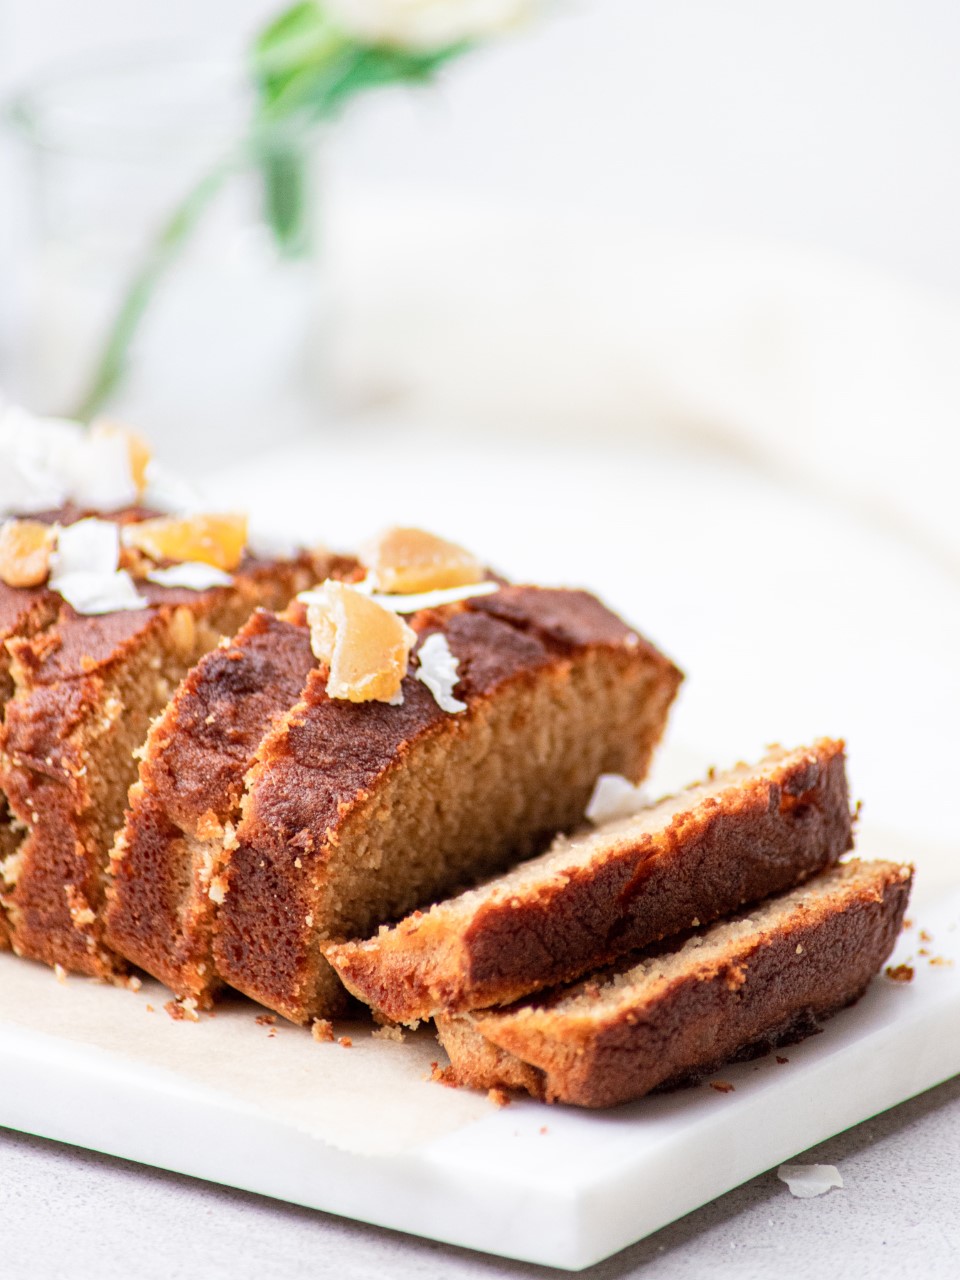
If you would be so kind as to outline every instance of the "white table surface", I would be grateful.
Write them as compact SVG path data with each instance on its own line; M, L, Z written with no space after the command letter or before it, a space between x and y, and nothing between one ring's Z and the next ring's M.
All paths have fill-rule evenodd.
M598 516L637 533L630 546L648 549L641 583L648 608L637 618L695 674L678 712L670 760L679 769L690 746L722 754L749 749L757 735L791 739L832 708L842 722L819 724L825 732L848 732L856 747L855 785L869 800L864 823L876 853L884 831L908 831L906 815L933 767L937 739L948 751L959 688L949 665L960 607L957 585L879 533L863 533L841 513L724 465L624 454L618 467L605 469L614 492L592 484L602 459L546 456L552 500L560 493L563 519L551 526L545 506L534 513L546 549L530 541L503 555L518 527L510 475L500 475L495 518L482 541L476 511L462 510L462 492L439 493L426 451L408 437L399 445L377 436L313 454L339 481L318 504L322 528L342 529L345 542L378 511L394 519L387 494L395 489L409 501L409 468L421 467L434 523L530 573L561 548L582 579L590 558L582 534ZM14 1134L0 1134L0 1275L38 1277L213 1277L401 1275L423 1277L534 1276L544 1270L475 1255ZM815 1200L796 1201L770 1171L584 1275L690 1277L954 1277L960 1265L960 1212L956 1192L960 1153L960 1081L955 1080L816 1148L804 1158L839 1165L845 1188ZM758 619L782 643L797 591L805 604L832 620L839 658L825 647L816 679L798 691L795 681L763 683L777 665L757 636ZM929 900L940 884L956 880L946 806L918 821ZM736 598L733 617L711 612L712 590L752 528L758 589ZM291 503L277 477L292 473L289 459L240 472L220 489L245 502L253 493L274 516ZM936 615L938 626L910 678L909 696L880 717L879 704L899 655L916 657L925 623ZM698 634L698 611L671 601L669 580L699 562L705 567L699 608L710 625ZM764 556L777 556L766 514L774 516L790 570L790 593L780 590L763 571ZM687 524L652 542L679 484L688 487ZM609 563L598 572L606 593L636 616L631 587ZM379 460L361 489L347 483L358 453ZM910 746L888 770L878 734L892 748L908 730ZM844 614L830 607L845 599L847 573L857 585L856 607ZM490 478L496 460L475 455L470 474ZM884 634L867 648L863 631L885 616ZM710 655L719 648L730 687L720 684ZM306 462L295 469L299 493L311 492ZM727 635L752 637L739 657ZM625 493L636 495L635 509L624 517ZM729 723L731 706L744 712L735 730ZM794 555L798 547L808 550L812 570ZM940 765L943 783L953 775L949 759ZM569 499L583 485L579 510ZM819 554L829 547L837 565Z

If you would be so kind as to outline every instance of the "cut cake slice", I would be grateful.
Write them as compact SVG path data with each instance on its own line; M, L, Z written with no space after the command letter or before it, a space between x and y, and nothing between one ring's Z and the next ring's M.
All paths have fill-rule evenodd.
M7 861L7 918L12 946L20 954L94 976L107 977L123 969L119 957L104 944L100 916L109 851L122 820L129 785L136 779L136 756L151 723L185 674L225 634L232 634L258 605L279 609L314 580L319 570L311 556L285 561L261 560L247 553L228 584L199 590L141 582L136 585L149 607L93 616L80 614L58 597L57 616L35 635L7 641L15 692L7 702L0 742L0 784L17 827ZM105 518L122 521L128 516L118 513Z
M568 980L673 933L721 917L747 903L791 887L833 863L853 845L842 741L823 740L796 750L774 749L756 766L740 765L629 817L556 840L548 852L479 887L413 915L369 939L329 945L323 951L347 989L390 1021L413 1022L435 1015L509 1003L530 992Z
M630 963L504 1010L442 1016L437 1021L440 1039L451 1059L449 1081L477 1088L505 1087L526 1090L534 1097L592 1108L610 1106L640 1097L654 1089L694 1082L732 1059L755 1056L774 1045L794 1041L816 1031L821 1021L858 999L894 948L909 895L913 868L892 863L851 861L823 872L799 888L766 901L744 917L699 930L673 950L663 947Z
M130 790L126 821L113 849L105 924L107 945L170 987L178 995L208 1008L217 984L211 951L216 905L222 893L220 878L239 816L245 777L261 741L275 719L296 703L315 664L303 605L295 601L283 615L257 610L236 636L211 651L194 667L149 732L136 784ZM346 573L356 562L344 562Z
M424 610L409 619L417 640L414 662L427 639L441 633L458 668L455 696L467 705L457 714L447 713L412 669L402 681L403 705L352 702L328 697L326 667L311 672L300 702L267 733L247 778L242 817L224 873L214 935L214 959L219 978L296 1022L329 1017L343 1010L347 994L320 951L323 942L353 937L542 848L556 831L578 824L598 775L606 771L642 779L682 675L673 664L588 593L506 585L451 607Z

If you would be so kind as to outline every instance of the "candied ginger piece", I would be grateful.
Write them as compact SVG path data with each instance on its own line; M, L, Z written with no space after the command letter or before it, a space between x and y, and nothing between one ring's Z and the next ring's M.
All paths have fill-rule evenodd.
M40 585L48 578L55 536L51 527L34 520L18 520L14 519L0 525L0 580L12 587L24 588Z
M458 545L420 529L395 527L383 532L366 545L361 552L361 559L368 569L374 588L382 592L403 594L466 586L479 582L484 577L484 567L474 556Z
M91 425L90 434L91 439L119 439L124 442L129 460L131 473L138 495L142 495L147 487L147 470L152 458L151 449L144 439L137 433L122 425L105 419L98 419Z
M311 632L311 645L316 658L330 667L326 688L328 696L357 702L398 700L416 633L395 614L343 583L328 580L318 589L308 593L307 621Z
M242 515L193 515L182 517L160 517L124 526L123 535L124 546L140 551L154 561L195 562L207 564L226 572L236 569L241 561L247 541L247 517Z

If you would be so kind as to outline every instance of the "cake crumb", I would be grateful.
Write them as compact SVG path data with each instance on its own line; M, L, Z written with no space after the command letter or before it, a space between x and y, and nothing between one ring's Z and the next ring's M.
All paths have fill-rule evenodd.
M267 1034L268 1038L272 1038L276 1037L277 1031L276 1027L271 1026L268 1030Z
M933 941L933 936L925 929L921 929L918 936L920 941L926 943Z
M430 1074L425 1078L432 1082L437 1083L449 1088L459 1088L453 1067L449 1066L445 1068L441 1068L436 1060L430 1063L431 1068Z
M199 1022L199 1017L197 1013L197 1001L191 997L187 997L181 1000L170 1000L164 1005L164 1009L173 1020L179 1021L187 1020L193 1022Z
M330 1021L323 1019L315 1019L311 1026L311 1034L313 1039L318 1042L332 1042L334 1039L333 1027Z
M724 1081L710 1081L709 1086L716 1091L724 1094L733 1092L735 1088L731 1083Z
M150 1013L154 1013L155 1009L153 1005L148 1003L145 1007L146 1012Z
M941 956L932 956L929 961L929 965L934 966L951 967L954 963L952 959Z
M549 1131L547 1125L540 1126L539 1133L542 1135L546 1135Z
M142 980L136 975L130 975L124 980L124 984L127 989L133 992L138 992L142 987Z
M63 984L66 982L67 975L65 968L60 964L58 963L54 965L54 972L57 982Z
M380 1026L374 1029L372 1033L372 1038L380 1040L393 1041L401 1044L405 1039L404 1034L400 1026L390 1024Z
M912 966L905 964L901 964L894 966L887 966L885 973L888 978L892 981L900 983L908 983L912 981L914 977L914 970Z
M348 1048L353 1047L353 1042L351 1037L347 1036L342 1036L337 1040L341 1047Z
M492 1088L488 1090L488 1098L497 1108L503 1108L510 1105L511 1100L507 1092L501 1088Z
M909 918L905 918L903 922L903 931L907 931L913 928L914 924L913 920Z
M789 1063L789 1058L780 1055L776 1055L776 1062L781 1065Z
M255 1020L257 1025L262 1026L274 1026L276 1022L276 1016L272 1014L262 1014L257 1016Z

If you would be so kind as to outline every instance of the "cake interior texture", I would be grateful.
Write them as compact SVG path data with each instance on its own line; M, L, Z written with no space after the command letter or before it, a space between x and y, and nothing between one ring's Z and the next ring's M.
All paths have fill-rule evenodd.
M371 939L327 946L325 953L351 991L393 1021L417 1021L433 1014L506 1003L541 987L563 981L697 922L706 922L796 883L835 861L853 845L842 743L823 739L809 748L774 750L756 766L742 765L637 813L554 841L549 851L484 884L381 930Z
M643 776L681 676L671 664L586 593L510 587L453 611L421 614L412 620L421 642L441 630L460 665L457 695L468 704L462 715L444 713L422 682L409 675L403 682L403 705L355 704L327 697L323 670L312 673L300 702L264 740L247 780L242 819L226 870L226 892L217 914L213 953L221 979L298 1022L329 1017L345 1008L345 991L321 952L325 941L355 936L543 848L557 830L578 824L599 772L617 772L636 779Z
M890 863L850 861L820 874L803 886L768 900L740 918L720 923L562 989L503 1010L441 1016L437 1023L458 1081L478 1087L508 1086L526 1089L537 1097L589 1106L606 1106L701 1077L735 1056L746 1056L815 1031L821 1021L858 998L889 955L901 926L911 883L911 868Z

